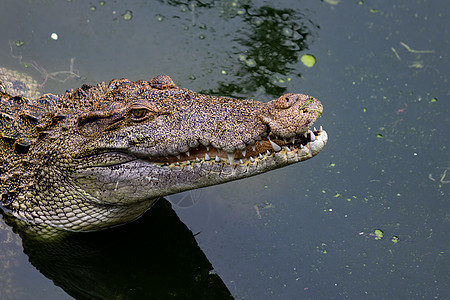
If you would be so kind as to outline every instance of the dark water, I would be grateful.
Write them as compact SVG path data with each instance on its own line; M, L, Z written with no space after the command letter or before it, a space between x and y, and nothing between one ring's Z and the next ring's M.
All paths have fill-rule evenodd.
M232 295L239 299L446 299L450 293L449 234L450 145L448 129L450 124L449 81L450 26L448 1L356 1L278 1L276 5L271 1L18 1L6 0L0 11L0 66L28 73L43 85L43 91L59 92L88 83L107 81L113 78L148 79L158 74L169 74L179 86L210 93L269 100L287 92L306 92L322 100L325 110L317 124L324 126L330 138L325 150L312 160L245 180L208 188L188 194L194 201L180 203L176 197L170 198L179 217L195 235L195 240L218 276ZM71 298L61 287L67 280L48 279L29 262L20 244L1 244L3 265L8 264L8 274L0 277L4 284L11 278L15 289L20 290L20 298L57 299ZM138 269L135 277L130 270L120 269L123 273L119 282L105 276L99 286L112 289L120 282L132 292L156 277ZM139 240L148 237L144 230L131 249L123 250L124 257L111 256L111 265L126 264L129 255L142 253ZM305 54L315 55L316 64L309 69L299 59ZM137 229L131 227L117 232L117 238ZM153 247L171 247L159 240ZM2 240L12 239L2 230ZM169 263L168 269L176 273L178 269ZM119 299L127 298L124 292L115 295ZM57 41L51 38L52 33L59 35ZM27 255L37 249L30 246Z

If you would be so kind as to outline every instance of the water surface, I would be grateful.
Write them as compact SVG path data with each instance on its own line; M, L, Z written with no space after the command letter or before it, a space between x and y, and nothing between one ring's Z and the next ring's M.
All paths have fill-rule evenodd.
M449 85L449 1L311 1L260 1L16 1L6 0L0 13L2 32L0 39L0 65L30 74L42 85L42 91L60 93L85 83L93 84L114 78L149 79L158 74L169 74L178 86L214 94L258 99L266 102L286 92L305 92L320 98L324 106L324 113L316 125L323 125L329 136L329 143L320 155L309 161L247 179L205 189L189 194L194 200L180 203L176 198L170 198L179 217L195 235L196 241L231 294L238 299L354 299L364 297L370 299L445 299L449 293L449 216L450 146L448 130L450 124ZM24 298L62 299L71 297L43 275L29 262L20 245L3 244L1 253L16 253L8 274ZM308 68L300 60L306 53L316 58L315 66ZM132 288L135 278L125 273L123 280ZM0 258L8 262L8 255Z

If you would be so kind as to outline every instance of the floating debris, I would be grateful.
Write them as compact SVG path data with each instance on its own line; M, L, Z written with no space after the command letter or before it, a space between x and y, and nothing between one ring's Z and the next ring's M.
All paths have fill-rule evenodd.
M375 236L375 240L379 240L383 238L383 231L379 229L376 229L374 232Z
M325 2L331 5L335 5L339 4L340 0L325 0Z
M271 203L267 202L261 202L263 203L255 204L254 206L257 216L258 219L262 219L262 217L260 211L260 210L269 208L273 208L275 206Z
M413 53L423 54L424 53L435 53L435 51L433 50L416 50L412 49L406 44L402 42L399 43L410 52Z
M401 60L401 58L397 52L395 48L391 47L391 49L394 53L397 59L400 60Z
M308 54L306 54L301 57L301 61L305 66L310 68L314 66L316 62L316 58L312 55Z
M133 16L133 15L132 11L128 10L126 10L124 14L122 14L123 19L127 21L131 20Z

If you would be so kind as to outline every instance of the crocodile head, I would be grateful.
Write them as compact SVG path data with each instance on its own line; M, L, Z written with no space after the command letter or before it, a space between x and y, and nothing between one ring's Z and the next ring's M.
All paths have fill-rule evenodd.
M109 85L101 84L94 87L85 85L56 99L51 95L44 95L37 102L51 102L37 122L36 128L26 135L36 137L29 142L31 147L19 155L28 158L28 173L32 175L33 186L15 196L7 205L13 213L28 222L77 231L95 230L127 222L141 215L159 197L183 191L222 183L254 175L311 158L321 151L327 141L327 134L322 128L310 130L311 125L322 114L322 105L317 99L303 94L287 94L267 103L251 100L241 100L203 95L176 86L168 76L158 76L149 81L112 80ZM34 203L33 215L28 205L23 203Z

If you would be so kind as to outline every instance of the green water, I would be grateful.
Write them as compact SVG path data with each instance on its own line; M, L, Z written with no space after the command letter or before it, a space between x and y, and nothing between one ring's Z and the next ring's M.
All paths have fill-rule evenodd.
M19 1L6 0L0 11L0 66L28 73L40 83L43 91L57 93L86 84L124 77L134 80L149 79L158 74L169 74L178 86L214 94L251 98L267 101L287 92L304 92L319 98L324 105L324 113L317 123L327 129L329 141L325 149L312 160L248 179L208 188L189 194L195 200L187 204L173 206L179 217L194 234L199 246L230 293L237 299L445 299L449 293L449 221L450 163L449 146L450 106L449 102L450 4L445 0L319 1L255 1ZM20 245L0 245L1 253L17 253L7 271L22 299L62 299L71 297L63 290L65 279L48 279L29 262ZM130 291L131 298L146 284L146 271L136 269L139 279L125 272L119 282ZM139 253L147 266L159 257L145 257L139 242L125 251L123 257L111 256L111 265L126 264L128 258ZM313 55L317 62L311 67L305 66L300 59L305 54ZM98 286L115 288L112 277L104 276ZM170 286L175 277L162 276L160 287ZM171 245L158 242L153 246L170 249ZM116 294L117 299L127 299L127 293ZM8 256L0 256L4 264L10 263ZM177 272L176 266L168 264L169 271ZM148 232L144 232L139 236L145 241ZM148 281L156 280L154 275L148 275Z

